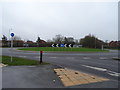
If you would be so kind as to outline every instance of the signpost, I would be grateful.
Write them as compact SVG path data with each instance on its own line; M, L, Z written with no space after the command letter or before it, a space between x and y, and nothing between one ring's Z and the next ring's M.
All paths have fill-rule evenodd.
M13 48L13 41L14 33L11 33L11 51ZM12 53L11 55L11 63L12 61Z
M42 60L43 51L40 51L40 65L43 61Z

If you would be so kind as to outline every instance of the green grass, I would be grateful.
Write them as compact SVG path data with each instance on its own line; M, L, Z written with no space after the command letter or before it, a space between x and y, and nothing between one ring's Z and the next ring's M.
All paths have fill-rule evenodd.
M22 48L17 50L21 50L32 51L68 51L75 52L73 51L82 52L108 52L108 50L95 49L91 48L71 48L57 47L32 47L30 48Z
M39 62L39 61L27 59L23 58L13 57L12 63L11 61L11 57L7 56L0 56L1 59L2 57L2 63L5 64L6 64L10 66L19 65L43 65L50 64L45 62L44 62L41 64Z

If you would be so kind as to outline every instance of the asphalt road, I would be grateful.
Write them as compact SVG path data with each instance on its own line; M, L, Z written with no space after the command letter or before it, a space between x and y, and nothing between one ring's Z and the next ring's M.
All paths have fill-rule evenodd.
M111 87L118 87L118 80L120 73L120 67L117 66L120 65L120 62L116 60L111 59L114 57L118 57L118 51L116 50L112 50L109 52L104 52L90 53L74 52L57 52L59 53L53 52L44 52L43 55L43 61L53 63L51 64L59 65L59 66L68 68L73 69L80 71L81 71L95 75L103 77L110 79L111 80L107 82L102 86ZM12 50L8 48L3 48L2 51L2 55L13 56L19 57L32 59L37 60L39 60L39 54L40 56L39 52L30 52L20 51L16 51L15 48ZM83 86L84 88L84 85Z

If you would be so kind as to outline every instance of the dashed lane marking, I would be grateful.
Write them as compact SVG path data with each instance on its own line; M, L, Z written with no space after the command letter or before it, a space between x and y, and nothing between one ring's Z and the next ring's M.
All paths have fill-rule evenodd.
M56 57L48 57L51 58L58 58Z
M100 57L100 59L108 59L105 57Z
M90 59L90 57L83 57L83 59Z

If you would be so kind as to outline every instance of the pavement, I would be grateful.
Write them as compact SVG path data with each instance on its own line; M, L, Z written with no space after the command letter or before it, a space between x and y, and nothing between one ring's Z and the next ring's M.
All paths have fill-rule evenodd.
M54 72L53 69L58 67L54 65L43 65L41 66L10 66L2 67L2 88L60 88L64 87L60 80Z
M110 80L104 77L101 77L93 75L87 73L81 72L75 70L67 69L64 70L64 69L58 66L54 65L44 65L40 66L8 66L2 67L2 86L3 90L5 88L114 88L118 87L118 82L117 85L115 80ZM58 76L60 73L60 72L55 73L54 69L55 70L59 70L57 69L63 70L66 75L64 76L64 75L58 77ZM66 76L72 81L68 82L68 80L66 83L66 78L65 76Z

